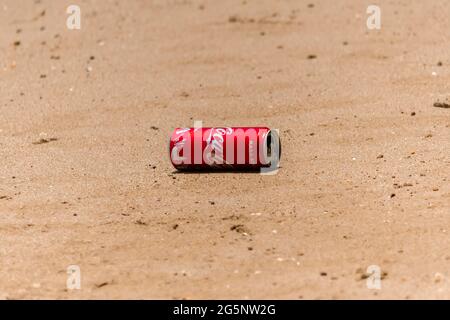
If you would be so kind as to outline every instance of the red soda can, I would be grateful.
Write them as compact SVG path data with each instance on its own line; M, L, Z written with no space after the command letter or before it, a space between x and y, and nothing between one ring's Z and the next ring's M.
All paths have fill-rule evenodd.
M170 158L173 165L176 169L183 170L210 169L235 170L241 169L246 170L269 168L277 169L281 153L280 140L276 130L272 130L266 127L197 127L195 128L176 128L171 136L169 146Z

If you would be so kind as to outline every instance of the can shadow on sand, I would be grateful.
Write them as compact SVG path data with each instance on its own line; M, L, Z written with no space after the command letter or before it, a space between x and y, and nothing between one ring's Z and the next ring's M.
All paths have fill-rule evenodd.
M260 168L233 168L229 169L225 168L220 168L208 167L210 168L206 168L184 169L176 169L172 171L172 174L188 174L186 175L193 174L225 174L223 173L230 174L244 174L242 173L251 174L260 174L261 172ZM276 170L278 170L282 169L282 166L278 166Z

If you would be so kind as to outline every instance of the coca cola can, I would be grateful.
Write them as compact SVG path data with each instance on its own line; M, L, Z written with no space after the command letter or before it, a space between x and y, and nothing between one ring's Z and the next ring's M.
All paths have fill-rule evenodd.
M181 170L211 169L234 170L248 170L264 168L270 168L277 169L281 153L280 139L276 130L272 130L266 127L200 127L196 128L176 128L171 136L169 146L170 159L175 168Z

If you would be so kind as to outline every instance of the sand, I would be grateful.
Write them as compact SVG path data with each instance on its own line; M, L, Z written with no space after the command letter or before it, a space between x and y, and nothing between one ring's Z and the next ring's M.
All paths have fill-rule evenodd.
M381 30L367 30L366 23L368 1L186 0L76 1L81 9L81 30L68 30L66 8L75 1L38 0L5 0L0 7L0 180L0 298L115 299L283 299L450 298L450 186L450 110L433 106L450 98L450 59L448 47L450 6L447 1L377 1L383 13ZM283 152L279 173L271 176L249 173L177 173L168 158L168 138L174 128L192 126L197 119L207 126L267 126L280 130ZM67 289L67 267L76 264L81 269L81 289ZM379 266L382 280L380 290L367 288L368 266Z

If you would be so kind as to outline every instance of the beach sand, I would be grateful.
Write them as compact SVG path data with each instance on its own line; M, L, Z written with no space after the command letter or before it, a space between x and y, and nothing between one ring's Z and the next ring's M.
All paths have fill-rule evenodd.
M75 1L37 0L5 0L0 4L0 299L116 299L283 299L450 298L450 158L450 110L433 106L450 98L450 56L448 46L450 34L450 4L446 1L380 1L382 29L370 31L366 25L368 1L190 0L76 1L81 9L81 30L68 30L66 8ZM202 121L204 126L267 126L280 130L283 152L280 171L267 177L256 173L177 173L168 157L168 140L173 128L194 126L194 121ZM81 272L81 289L67 289L67 267L77 265ZM369 265L380 269L381 289L368 288Z

